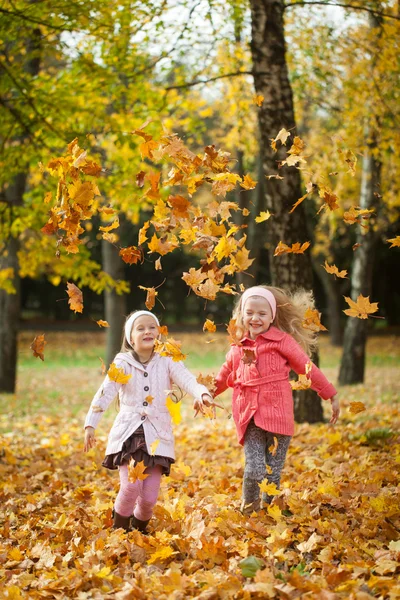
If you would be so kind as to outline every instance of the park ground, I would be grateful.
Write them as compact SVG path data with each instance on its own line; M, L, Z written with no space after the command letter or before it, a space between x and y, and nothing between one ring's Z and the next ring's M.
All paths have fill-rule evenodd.
M199 598L203 600L269 598L334 600L339 599L400 598L400 560L399 469L400 465L399 404L400 343L395 335L372 336L368 341L366 383L340 389L342 416L335 428L326 423L297 425L283 476L281 489L272 506L246 518L239 513L243 457L230 415L230 393L223 394L224 410L219 410L215 422L203 417L193 418L190 398L182 399L182 422L176 426L177 461L169 478L163 478L162 491L147 535L111 530L111 510L118 487L118 475L101 467L108 430L117 410L112 404L97 430L98 446L87 454L83 453L83 420L92 397L102 380L99 357L104 357L104 333L48 332L44 363L32 356L29 346L37 332L32 331L21 334L17 392L13 395L0 395L1 416L0 487L0 584L5 598L60 598L134 600ZM206 344L204 334L174 334L188 354L186 363L196 375L216 372L228 347L226 335L217 333L213 342ZM321 367L332 382L336 382L341 350L330 345L328 337L321 337ZM362 402L366 409L356 413L350 411L354 402ZM327 420L330 405L324 404Z

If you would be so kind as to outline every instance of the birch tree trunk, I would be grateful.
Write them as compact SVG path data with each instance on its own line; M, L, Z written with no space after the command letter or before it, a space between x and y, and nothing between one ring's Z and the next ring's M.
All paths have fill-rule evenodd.
M274 214L273 224L268 223L268 238L271 276L273 285L289 289L300 287L312 289L312 266L309 254L301 255L285 254L277 257L273 256L274 250L280 240L288 244L307 241L305 237L307 231L305 214L301 204L292 214L288 214L292 206L302 195L300 174L297 168L287 168L284 173L279 172L278 164L286 155L286 149L281 147L276 154L270 146L270 141L282 127L293 131L296 125L294 112L292 91L288 74L283 16L285 4L282 0L250 0L252 24L252 39L251 43L254 83L257 94L264 96L264 102L258 110L263 171L266 176L276 174L285 175L283 180L270 179L264 181L265 196L267 209ZM322 406L319 398L313 391L305 391L295 397L295 417L297 421L317 422L323 419Z
M339 384L344 385L364 382L365 366L365 352L367 336L368 320L349 317L347 321L344 336L344 344L339 376ZM372 287L372 280L373 266L377 234L372 226L366 230L359 224L357 235L357 241L360 245L356 250L353 261L351 279L351 298L356 301L359 295L370 296ZM360 209L377 209L377 197L374 193L380 190L381 164L379 160L375 158L377 145L376 133L372 131L362 163L362 178L360 196Z

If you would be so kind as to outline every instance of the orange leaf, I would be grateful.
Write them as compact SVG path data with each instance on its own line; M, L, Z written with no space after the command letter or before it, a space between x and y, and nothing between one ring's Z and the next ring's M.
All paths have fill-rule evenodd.
M369 296L365 297L360 294L355 303L350 297L344 297L346 301L351 308L343 311L347 316L356 317L362 319L367 319L370 314L375 313L378 309L378 303L370 303Z
M216 388L216 384L215 379L213 375L202 375L200 372L197 378L197 382L202 385L203 385L212 393L214 392Z
M159 326L158 329L160 335L168 336L168 330L167 326Z
M163 238L158 238L154 232L152 239L148 244L149 252L157 252L162 256L167 254L171 252L179 246L179 243L176 237L174 235L170 240Z
M101 374L104 375L106 374L106 366L102 358L100 356L99 359L101 363Z
M264 96L260 94L258 94L253 96L253 101L258 107L262 106L264 100Z
M148 229L150 226L150 221L146 221L143 225L141 229L139 230L138 239L138 245L140 246L148 239L146 233Z
M302 244L298 242L291 245L291 247L280 241L275 249L274 256L278 256L282 254L289 253L302 254L310 246L310 242L306 242Z
M138 480L142 481L146 479L150 474L145 474L144 471L148 468L144 465L144 461L137 462L136 464L132 457L128 465L128 478L129 482L134 483Z
M235 319L231 319L228 324L227 327L227 331L229 336L229 340L231 344L238 345L242 345L240 339L237 334L236 320Z
M400 247L400 236L396 236L395 238L387 239L386 242L391 243L390 249L391 248L396 247Z
M278 448L278 440L276 436L274 436L273 439L273 443L268 449L272 456L275 456L276 453Z
M353 414L357 414L366 410L366 409L365 405L361 402L351 402L349 406L349 412Z
M140 261L143 262L143 253L141 249L134 246L123 248L120 249L119 254L124 262L130 265L132 264L136 264Z
M251 364L256 362L256 356L254 351L252 350L247 348L243 348L243 354L241 359L244 364Z
M155 299L158 294L158 293L154 287L151 287L147 288L143 286L138 286L138 288L147 291L147 295L146 299L145 304L148 309L148 310L152 310L155 304Z
M217 294L220 289L221 288L210 279L206 279L206 281L198 286L194 290L197 295L206 299L215 300Z
M101 320L96 321L96 323L101 327L105 327L105 328L109 327L109 325L107 321Z
M309 194L309 193L304 194L301 198L297 200L295 204L294 204L289 212L290 215L297 207L298 206L306 199Z
M246 190L250 190L255 188L257 184L257 181L254 181L249 174L246 174L243 179L243 180L240 184L240 186Z
M158 341L160 340L155 340L154 350L162 356L171 357L175 362L182 361L186 359L186 355L182 353L181 348L181 342L177 341L172 338L168 338L165 342Z
M30 348L33 352L33 356L35 357L39 357L43 362L44 360L44 347L47 343L44 338L45 333L41 335L35 336L34 340L30 346Z
M136 176L136 183L139 188L141 188L144 186L144 182L146 174L144 171L140 171Z
M70 309L76 312L82 313L83 309L83 295L81 291L75 284L67 282L67 293L69 297L68 302L70 306Z
M320 319L321 314L315 309L307 308L304 315L302 323L303 327L312 331L327 331L327 329L321 324Z
M212 320L206 319L205 323L203 325L203 331L214 332L216 331L216 326Z
M109 225L105 226L100 226L98 230L103 231L107 233L114 229L118 228L119 226L120 225L118 215L115 220Z
M342 278L346 278L347 272L347 270L343 270L339 272L338 268L334 265L330 266L325 260L325 265L322 265L325 270L330 274L333 274L338 277Z
M173 214L178 217L186 218L189 216L188 209L190 205L190 201L182 196L178 195L176 196L170 196L168 200L168 204L172 207Z

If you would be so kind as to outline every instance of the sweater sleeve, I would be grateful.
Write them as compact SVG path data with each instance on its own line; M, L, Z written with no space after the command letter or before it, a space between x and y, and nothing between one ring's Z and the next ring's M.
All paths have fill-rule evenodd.
M96 428L104 412L118 393L123 384L118 383L110 379L107 374L102 384L94 396L85 420L84 426L85 428L89 426ZM114 361L117 367L123 369L125 374L127 365L124 361L116 359Z
M169 358L169 370L170 376L173 382L194 398L200 400L203 394L211 395L207 387L198 383L195 376L189 371L181 361L176 362Z
M311 361L310 357L306 354L299 344L288 334L285 339L284 344L284 354L292 370L293 370L298 374L304 374L306 369L306 364ZM311 382L311 388L321 397L325 400L332 398L337 392L334 386L330 383L326 377L318 367L312 363L312 366L310 374Z
M232 387L231 382L229 379L230 376L233 372L233 348L231 348L227 354L225 362L220 369L215 379L216 385L216 389L214 395L215 397L225 391L228 387Z

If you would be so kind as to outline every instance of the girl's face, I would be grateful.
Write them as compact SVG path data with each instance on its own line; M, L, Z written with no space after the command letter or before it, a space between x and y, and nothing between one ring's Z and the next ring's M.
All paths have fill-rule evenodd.
M155 340L158 336L158 327L154 318L147 315L142 315L135 320L131 332L131 345L138 354L151 351L154 345Z
M249 297L245 304L242 316L244 327L248 332L251 339L255 339L258 335L267 331L273 321L272 310L267 300L259 296Z

